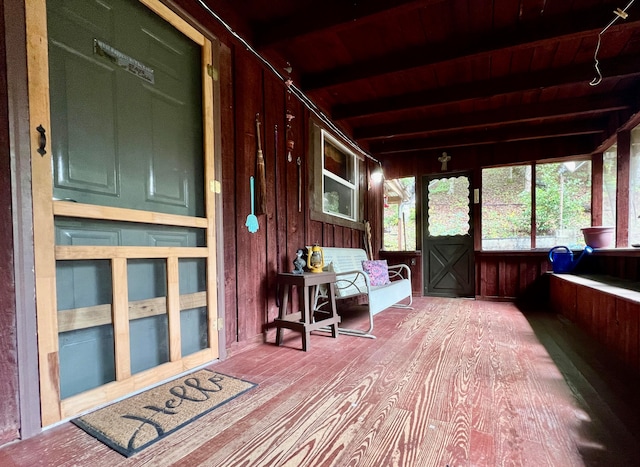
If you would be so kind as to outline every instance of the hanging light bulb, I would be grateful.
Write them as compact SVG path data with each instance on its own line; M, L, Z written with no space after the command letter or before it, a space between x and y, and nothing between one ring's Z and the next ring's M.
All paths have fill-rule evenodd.
M383 167L379 164L378 168L373 169L370 175L372 183L378 184L383 180L384 176L382 168Z

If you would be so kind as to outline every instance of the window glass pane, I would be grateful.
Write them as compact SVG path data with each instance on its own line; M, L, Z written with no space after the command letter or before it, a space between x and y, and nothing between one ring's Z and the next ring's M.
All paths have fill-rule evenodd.
M352 214L354 190L338 181L326 176L324 178L324 212L352 218Z
M135 374L169 361L168 321L166 304L167 286L166 261L158 259L129 259L127 265L127 278L129 297L129 316L131 360L131 373Z
M112 318L112 276L110 262L106 260L79 260L75 261L56 261L56 278L59 340L60 390L63 399L100 386L115 380L115 345Z
M465 176L430 180L428 188L428 234L433 237L467 235L470 231L469 198L469 179Z
M482 169L482 250L518 250L531 248L531 165Z
M636 127L631 133L631 149L630 172L629 201L629 226L628 235L629 245L640 244L640 153L640 127Z
M613 145L608 151L603 154L603 190L602 213L602 226L614 227L615 233L616 219L616 202L617 170L617 146Z
M179 278L181 309L180 316L181 348L181 353L183 357L208 347L209 342L208 331L208 316L206 302L207 298L206 289L206 260L202 258L187 258L179 260Z
M581 229L591 225L591 161L570 161L561 163L540 164L536 166L536 248L548 248L558 245L581 248L585 245Z
M351 183L355 183L354 157L349 153L340 149L325 137L324 144L324 169Z
M384 231L383 235L384 245L384 249L388 251L412 251L416 249L416 214L415 191L415 177L408 177L406 178L385 180L384 185L384 198L385 202L384 207Z

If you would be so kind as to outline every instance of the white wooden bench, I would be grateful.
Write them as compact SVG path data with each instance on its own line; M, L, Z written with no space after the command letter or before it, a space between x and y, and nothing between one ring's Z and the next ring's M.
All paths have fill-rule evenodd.
M365 330L339 328L340 333L364 337L375 338L373 334L373 316L385 309L391 307L411 308L412 300L411 271L405 264L388 266L390 283L377 286L371 285L369 276L363 269L362 262L368 259L367 254L364 249L351 248L323 247L325 269L336 273L335 294L336 300L360 297L366 298L366 306L369 317L369 329Z

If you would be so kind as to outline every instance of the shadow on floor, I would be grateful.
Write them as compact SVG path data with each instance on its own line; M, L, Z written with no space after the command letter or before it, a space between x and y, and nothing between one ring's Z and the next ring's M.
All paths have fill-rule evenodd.
M576 326L561 315L546 311L533 311L529 309L521 309L538 339L546 349L555 364L563 376L581 412L576 414L577 437L580 441L580 453L587 466L640 465L640 378L632 376L622 369L620 363L611 355Z

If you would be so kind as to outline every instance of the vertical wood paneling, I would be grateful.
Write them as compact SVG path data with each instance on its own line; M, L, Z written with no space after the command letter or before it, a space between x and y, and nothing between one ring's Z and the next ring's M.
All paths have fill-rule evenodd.
M335 246L334 230L334 226L331 224L324 224L323 227L323 236L325 240L325 246Z
M334 226L334 245L338 247L343 247L344 245L344 237L343 239L344 231L344 227L335 225L337 226Z
M576 285L572 283L562 280L556 276L552 275L550 278L550 300L551 306L554 312L563 314L570 320L575 322L576 318Z
M282 174L287 170L284 166L286 157L282 131L276 136L277 129L283 129L285 120L284 97L284 85L274 75L266 73L264 83L264 113L262 133L263 137L263 153L265 161L266 177L267 211L266 215L267 253L265 274L267 278L266 285L266 323L272 322L278 315L276 292L277 272L287 272L291 269L285 264L286 252L281 252L280 245L286 245L286 217L279 214L280 209L286 202L286 184Z
M261 333L265 310L264 292L262 288L266 254L265 215L258 216L259 230L251 234L244 223L251 210L250 177L256 175L256 113L262 114L262 70L253 57L247 51L236 49L235 63L235 108L244 110L235 113L236 129L236 170L235 175L237 220L236 233L238 253L236 262L238 282L237 294L238 300L238 341L244 341Z
M629 130L617 132L617 181L616 210L616 242L615 246L619 248L628 246L629 208L630 161L631 147L631 134Z
M0 252L0 302L0 364L0 394L4 394L3 409L0 413L0 445L7 443L16 439L20 430L18 402L18 359L16 343L16 319L15 294L13 268L13 237L12 223L8 221L12 218L11 161L9 157L0 157L0 217L4 220L0 225L0 241L3 246ZM0 122L4 122L0 127L0 153L7 155L10 153L8 119L8 109L6 99L0 99ZM7 77L4 67L0 71L0 89L7 89ZM3 39L0 43L0 56L4 64L6 52L5 43ZM0 20L0 37L5 38L4 20ZM0 18L4 19L4 2L0 7Z
M615 322L615 301L613 301L603 293L599 293L593 304L593 320L596 339L606 345L607 341L607 329L609 324Z
M405 252L381 251L379 255L380 259L386 259L389 265L404 264L408 266L411 272L412 292L414 296L420 296L423 294L422 267L421 253Z
M548 287L545 281L545 275L548 265L546 252L535 253L525 252L521 254L511 253L507 255L485 254L476 252L476 297L485 299L520 300L525 305L530 305L538 303L546 303Z
M298 100L286 91L285 96L285 110L292 112L295 117L290 123L291 127L290 137L294 140L294 149L292 153L292 160L286 162L285 167L286 200L286 204L280 208L286 213L286 223L284 227L286 232L286 244L284 248L287 267L293 268L293 261L296 256L297 249L306 247L305 217L308 211L307 180L307 175L309 168L309 163L307 159L307 153L304 136L308 130L302 108ZM299 303L297 287L293 292L291 299L292 304ZM297 159L301 161L300 168L301 179L299 179ZM302 184L301 197L299 199L298 183ZM284 130L283 137L288 133Z
M588 334L594 341L604 346L616 359L621 365L635 377L640 376L640 302L616 297L615 295L567 280L560 275L553 275L550 284L553 309L562 314Z
M284 84L269 71L264 69L246 50L221 47L220 59L221 92L223 216L225 276L224 280L226 347L249 344L265 331L277 314L276 274L292 270L296 250L317 242L323 246L363 247L361 230L310 220L308 207L309 183L308 112L294 96L288 93ZM256 174L256 148L255 113L260 113L267 186L267 214L258 216L260 228L255 234L248 233L244 222L250 210L249 177ZM285 115L287 110L296 116L291 122L291 135L295 145L291 162L287 158L286 143L287 131ZM298 157L301 162L300 166L302 197L298 198Z
M296 117L291 121L292 133L292 138L295 144L295 148L292 152L292 161L287 163L286 167L287 193L286 211L287 215L287 252L290 265L294 259L296 250L305 246L304 219L308 204L307 195L308 191L307 176L309 169L309 163L304 145L304 135L308 130L304 124L304 118L301 104L287 92L285 104L286 109L291 111ZM299 181L297 161L299 157L301 162L301 178ZM298 197L298 182L302 187L302 195L300 201Z
M234 95L233 84L234 76L232 64L233 58L232 50L228 46L220 45L220 75L221 141L222 172L221 176L222 188L222 226L224 241L224 277L222 281L224 285L224 299L225 305L224 318L226 347L237 341L237 266L236 266L238 247L236 235L237 225L240 221L236 206L235 159L236 161L235 144L234 105Z
M618 299L616 302L616 311L617 319L620 323L618 339L625 364L638 375L640 375L640 304L631 302L626 300Z
M482 263L482 276L481 280L483 285L482 295L486 297L496 297L499 295L498 288L498 263L495 261L488 261Z
M603 153L597 153L592 156L592 172L591 195L592 204L591 215L591 225L596 226L602 225L603 193Z
M364 244L363 241L363 232L359 230L355 229L351 230L351 243L352 247L357 248L362 248Z
M315 242L319 242L322 246L328 246L324 237L323 232L323 227L324 229L323 223L318 221L310 220L308 225L309 225L307 237L307 245L311 245Z
M580 327L584 329L590 334L592 333L591 325L592 305L593 294L588 291L584 291L580 289L576 296L576 316L575 321Z

